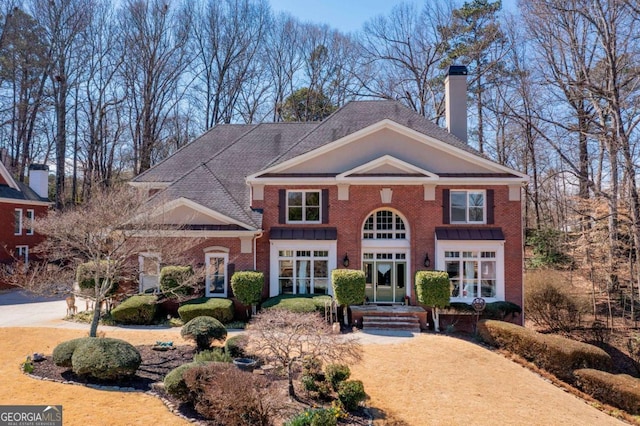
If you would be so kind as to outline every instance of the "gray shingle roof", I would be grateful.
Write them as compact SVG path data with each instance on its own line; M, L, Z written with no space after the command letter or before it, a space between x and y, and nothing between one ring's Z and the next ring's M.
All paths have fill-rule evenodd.
M249 188L245 182L245 177L318 148L383 120L388 119L476 155L480 155L477 151L422 116L395 101L352 101L321 122L299 123L266 123L254 125L218 125L162 162L133 179L136 183L171 183L168 187L152 198L157 201L161 199L165 201L183 197L249 225L260 229L262 214L249 208Z
M50 201L46 198L43 198L39 196L27 185L21 182L16 182L20 190L17 190L8 186L4 184L0 184L0 198L5 198L18 200L33 201L39 201L46 202Z

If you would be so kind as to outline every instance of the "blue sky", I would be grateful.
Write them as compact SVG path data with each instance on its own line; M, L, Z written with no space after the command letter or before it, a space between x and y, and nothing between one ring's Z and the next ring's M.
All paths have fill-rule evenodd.
M346 32L354 32L360 30L365 22L378 15L387 15L395 5L405 2L411 2L420 4L424 1L435 1L432 0L319 0L269 0L272 10L277 13L285 11L305 22L309 21L320 24L327 24L331 27ZM516 0L503 0L503 6L508 10L515 10ZM458 3L463 4L462 0Z

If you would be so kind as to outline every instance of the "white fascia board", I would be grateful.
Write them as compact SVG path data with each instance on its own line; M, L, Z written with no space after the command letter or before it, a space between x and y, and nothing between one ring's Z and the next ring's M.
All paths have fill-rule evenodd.
M410 173L417 173L422 174L426 177L437 179L438 175L406 162L387 154L369 162L342 173L337 175L336 178L340 180L348 179L350 175L366 172L374 169L380 166L389 165L397 168L400 170ZM359 179L363 177L356 177ZM415 177L411 178L415 180Z
M178 238L182 237L189 238L231 238L254 237L259 235L264 231L260 230L246 230L248 231L234 230L225 231L219 230L181 230L140 230L136 232L136 237L169 237Z
M189 199L182 197L172 200L157 207L151 217L156 217L161 215L168 211L181 206L184 206L202 214L209 216L214 219L229 224L234 224L245 228L254 229L253 226L243 223L221 213L203 206Z
M441 178L417 177L392 177L387 176L383 177L350 177L342 179L335 177L324 178L304 177L287 177L261 178L260 183L266 186L270 185L275 186L335 185L341 184L358 185L421 185L425 184L444 185L471 185L475 186L488 185L522 185L528 182L528 180L520 177L500 178L491 177L487 178L481 177Z
M19 191L21 191L20 190L17 184L13 178L4 165L0 161L0 176L2 176L9 186L10 187Z
M478 164L497 172L513 174L528 181L529 177L527 175L456 147L397 123L389 119L384 119L372 125L308 152L276 165L247 176L246 181L249 182L262 181L266 178L259 178L260 175L271 173L276 173L324 154L356 140L374 133L380 130L389 129L396 132L435 148L449 153L458 157Z
M0 203L22 204L26 205L41 206L50 206L54 204L55 203L47 201L27 200L22 199L4 198L0 198Z

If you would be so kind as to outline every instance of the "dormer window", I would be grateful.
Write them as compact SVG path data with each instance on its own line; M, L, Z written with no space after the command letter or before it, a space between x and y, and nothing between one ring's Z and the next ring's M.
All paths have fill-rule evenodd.
M451 223L485 223L485 191L466 191L450 190L450 213Z
M321 223L321 190L307 190L301 191L295 190L287 191L287 223Z

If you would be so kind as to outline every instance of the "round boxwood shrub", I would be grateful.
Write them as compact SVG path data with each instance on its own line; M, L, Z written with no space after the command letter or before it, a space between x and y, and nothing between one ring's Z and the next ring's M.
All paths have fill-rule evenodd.
M240 334L229 338L225 342L224 349L227 354L232 358L245 358L247 355L244 348L248 341L248 336L244 334Z
M326 379L331 385L334 390L338 390L339 384L347 380L350 376L350 370L348 366L343 364L330 364L325 367L325 373Z
M192 293L192 289L190 286L183 284L194 274L192 266L166 266L161 269L159 280L160 290L169 298L177 296L178 297L188 295Z
M184 325L181 331L181 336L186 339L195 340L198 350L201 351L208 349L213 341L216 340L222 342L226 339L227 331L223 324L214 318L207 316L200 316L191 320Z
M196 362L193 362L184 364L170 371L165 377L163 381L165 390L167 393L183 401L188 399L189 390L184 380L183 374L190 369L202 365L202 363Z
M256 271L239 271L234 273L231 279L231 285L234 295L242 304L251 306L260 302L264 285L264 273Z
M352 380L341 382L338 388L338 397L347 411L353 411L357 409L361 402L362 402L367 398L362 381L358 380Z
M123 340L111 338L90 338L78 345L72 356L72 368L73 372L81 376L89 376L97 379L108 380L116 380L134 375L141 363L141 356L137 349L129 343Z
M53 351L52 357L55 365L62 367L72 367L72 357L74 352L79 345L88 340L92 338L88 337L84 337L82 338L78 338L63 342L56 346Z
M201 316L207 316L212 317L223 323L229 322L233 319L234 313L233 303L230 299L218 298L207 298L205 297L191 300L183 304L178 308L178 312L181 319L186 323L192 319Z
M126 324L146 325L153 323L153 321L157 311L157 297L154 295L134 295L125 300L117 306L111 311L111 315L114 320L119 323Z

